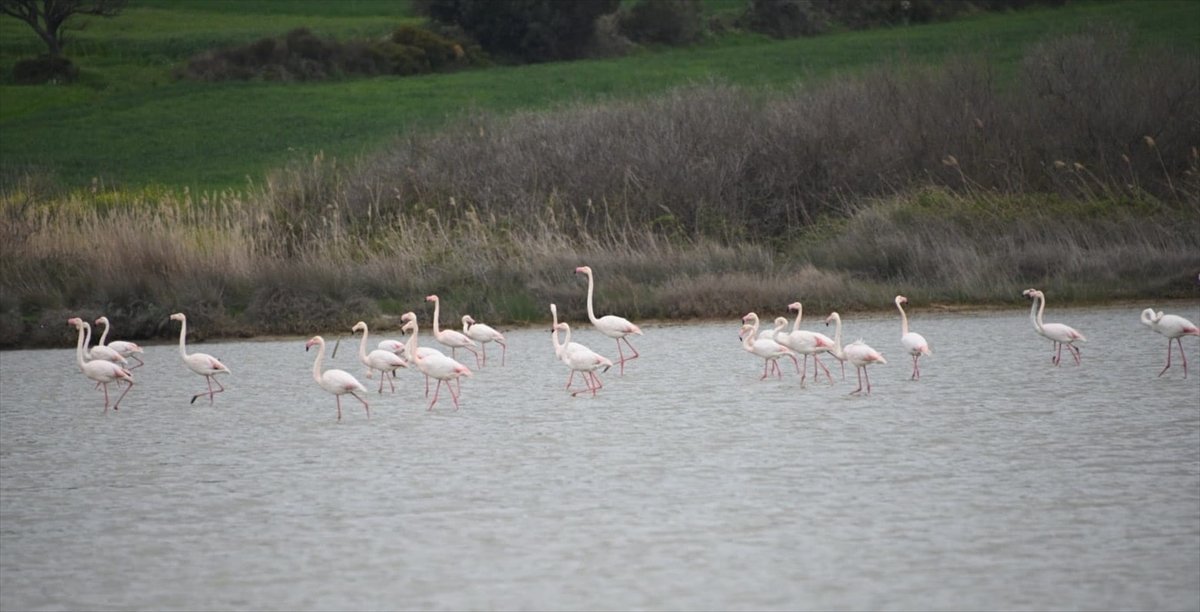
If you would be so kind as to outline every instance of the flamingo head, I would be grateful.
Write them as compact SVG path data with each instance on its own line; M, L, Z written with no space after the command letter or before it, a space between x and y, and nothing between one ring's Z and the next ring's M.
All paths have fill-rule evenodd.
M426 296L425 300L427 301L434 302L439 302L439 297L435 294L430 295Z
M181 313L175 313L169 316L170 320L180 321L182 322L186 320L185 314Z
M401 331L404 332L415 332L417 328L417 324L415 318L409 320L402 326Z
M830 313L825 320L825 324L828 326L831 322L836 321L840 322L840 316L836 311Z
M739 342L745 339L746 335L752 333L753 327L752 325L745 324L740 327L738 336Z
M758 316L755 312L750 312L743 316L742 319L743 323L750 324L751 321L756 322L759 320Z
M356 332L361 330L366 332L367 328L366 323L362 321L358 321L352 328L352 332Z
M783 317L777 317L774 322L776 327L784 327L787 323L787 319Z
M580 266L575 269L575 274L585 274L590 276L593 272L589 266Z
M901 295L897 295L895 298L895 302L897 305L904 304L908 302L908 298L905 298L907 297Z
M323 344L323 338L320 336L315 336L306 342L305 349L307 351L314 345L319 344Z
M109 325L110 323L107 317L106 316L102 316L95 320L94 324L97 325Z
M559 322L558 324L554 325L552 331L560 331L567 332L570 330L569 325L565 322Z
M469 315L463 315L462 320L463 323L469 325L474 324L477 322Z
M78 317L75 317L68 320L66 324L74 326L77 328L83 328L83 323L82 319Z
M416 321L416 316L414 312L410 311L401 315L401 321L405 322L412 321Z
M1038 290L1031 288L1023 291L1022 295L1026 297L1031 299L1035 299L1043 294Z
M795 310L799 311L802 307L800 302L794 302L788 305L788 311Z

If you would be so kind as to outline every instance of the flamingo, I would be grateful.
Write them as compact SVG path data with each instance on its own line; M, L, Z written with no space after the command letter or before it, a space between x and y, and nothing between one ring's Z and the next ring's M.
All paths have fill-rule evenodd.
M1043 313L1045 305L1045 296L1042 291L1034 289L1027 289L1022 293L1033 300L1030 316L1037 332L1044 337L1053 341L1057 353L1051 358L1056 367L1060 364L1062 347L1066 345L1077 365L1081 364L1080 348L1074 346L1074 342L1086 342L1086 338L1078 331L1064 324L1055 323L1043 324Z
M469 315L463 315L462 320L464 334L479 344L482 355L482 365L486 365L486 344L493 341L502 346L502 366L504 365L506 357L506 348L505 337L499 332L486 324L478 323Z
M367 324L360 320L352 328L352 333L362 330L363 334L359 348L359 359L368 369L368 379L373 370L379 370L381 374L378 391L381 395L384 379L387 378L392 392L395 392L393 379L395 370L407 366L407 362L393 352L377 349L367 353L366 349L368 330ZM393 377L388 377L387 373L392 373Z
M76 353L78 366L83 374L90 379L96 381L98 386L103 386L105 398L105 414L109 407L109 397L107 391L107 384L123 380L128 383L124 391L112 407L114 411L118 409L120 402L132 387L134 383L132 375L130 371L111 361L96 359L85 361L84 356L85 332L86 322L77 317L68 320L68 325L74 325L78 331L77 349Z
M552 338L557 356L571 371L566 388L570 392L570 386L575 372L581 372L587 388L583 390L577 390L571 393L572 397L590 390L593 397L603 385L594 371L602 367L606 370L613 365L612 361L596 353L590 349L578 343L571 341L571 331L568 323L562 322L554 324ZM565 336L564 342L559 345L558 331L563 331Z
M140 367L145 364L137 355L143 353L143 349L138 345L131 342L115 340L106 344L106 339L109 332L110 322L106 316L102 316L95 321L96 326L104 324L104 330L98 341L98 346L106 346L114 351L121 356L130 359L137 361L137 365L130 367L130 370Z
M644 335L639 327L626 319L615 315L607 315L598 319L595 315L593 305L594 281L592 269L586 265L575 268L575 274L586 274L588 280L587 303L587 310L590 321L602 334L615 339L619 354L620 374L623 375L624 363L639 357L639 353L628 341L627 336L632 334L637 335ZM622 339L634 354L628 358L624 356L621 346Z
M426 301L431 301L435 304L435 308L433 318L433 335L438 342L452 349L452 358L456 358L456 352L457 348L464 348L476 356L477 365L479 362L479 354L474 348L476 345L474 341L462 333L452 330L440 330L439 325L440 299L437 295L430 295L426 297Z
M187 354L186 349L186 341L187 327L186 316L182 313L175 313L170 315L170 319L180 321L181 327L179 347L182 360L189 369L197 374L205 377L208 382L208 393L202 392L194 395L189 403L194 403L199 396L209 395L211 406L215 394L225 390L219 381L215 379L216 375L222 373L231 374L230 370L216 358L206 353L197 353ZM215 382L219 389L214 391L212 387Z
M556 358L563 359L563 350L568 347L567 343L560 345L558 341L558 335L559 331L557 328L559 321L557 315L557 309L556 304L551 303L550 308L552 315L552 341L554 342ZM571 369L566 388L570 389L576 371ZM576 343L572 342L568 345L574 347L587 348Z
M84 344L84 356L86 360L99 360L108 361L124 367L128 366L128 361L115 350L109 347L100 345L89 347L92 335L92 330L89 323L81 319L86 333Z
M886 360L879 352L867 345L860 339L846 346L841 346L842 330L842 324L840 316L837 312L832 312L825 320L826 326L832 321L836 323L834 342L834 348L830 351L840 359L850 361L857 369L859 386L849 394L853 395L862 392L864 377L866 381L866 391L869 396L871 391L867 366L876 363L887 364Z
M1168 356L1166 365L1159 375L1160 378L1171 366L1171 341L1175 340L1178 345L1184 369L1184 378L1187 378L1187 366L1186 355L1182 346L1181 337L1187 335L1200 336L1200 328L1186 319L1177 315L1165 314L1160 311L1156 313L1153 309L1147 308L1141 313L1141 322L1147 325L1154 331L1168 338Z
M901 342L905 350L912 356L913 368L912 380L920 380L920 374L918 362L921 355L931 355L932 351L924 337L917 333L909 331L908 320L902 305L909 301L905 296L897 295L894 302L900 313L902 328Z
M743 325L739 333L739 339L742 343L744 350L764 359L764 372L760 380L766 379L769 375L769 371L775 371L782 380L782 373L776 361L781 357L786 356L792 359L799 375L799 364L791 350L775 341L767 338L758 337L759 318L756 313L750 312L742 318Z
M797 310L797 315L791 333L784 333L781 328L776 332L774 340L780 344L804 356L804 364L801 369L801 386L805 385L808 356L812 355L814 362L814 380L819 380L818 366L824 370L831 385L834 383L827 368L818 360L818 353L827 352L833 347L833 341L823 334L799 329L799 324L802 317L802 306L798 301L788 305L789 310ZM781 318L785 326L786 319Z
M464 376L472 376L472 372L465 366L452 358L440 353L424 353L419 350L418 341L418 324L415 318L410 320L402 327L402 331L410 331L410 335L406 349L408 353L413 356L413 361L426 376L439 379L434 396L426 410L431 410L437 401L441 386L444 382L452 397L456 410L460 409L458 400L460 393L456 393L454 387L450 384L451 380L457 380Z
M321 367L326 346L323 337L318 335L308 340L305 346L306 353L314 345L318 345L318 351L313 366L313 377L320 387L335 396L337 407L337 419L340 423L342 415L340 404L340 396L350 394L362 403L366 411L367 418L370 419L369 405L364 398L358 396L358 392L366 393L366 388L352 375L342 369L330 369L322 372Z
M391 339L380 340L377 346L377 349L387 351L401 357L405 357L405 348L403 342Z
M416 350L426 357L433 355L444 355L441 351L433 347L425 346L420 346ZM416 321L416 314L411 311L404 313L401 317L401 321L405 323L411 321ZM425 381L425 396L428 396L429 379L429 375L424 375ZM408 353L407 341L403 352Z

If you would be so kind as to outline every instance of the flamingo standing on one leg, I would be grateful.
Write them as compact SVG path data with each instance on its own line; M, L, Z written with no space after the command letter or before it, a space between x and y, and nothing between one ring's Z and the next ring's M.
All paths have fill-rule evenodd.
M76 327L78 332L77 349L77 363L82 373L90 379L96 381L98 385L103 387L105 398L105 414L109 406L109 398L106 384L123 380L128 383L124 391L113 406L113 411L118 410L120 402L132 387L134 383L132 375L128 370L115 363L106 360L96 359L84 361L85 330L86 322L77 317L68 320L68 324Z
M1147 325L1154 331L1168 338L1168 349L1166 365L1158 376L1161 377L1171 366L1171 344L1173 340L1177 343L1183 364L1184 378L1187 378L1187 365L1186 356L1180 337L1187 335L1200 336L1200 328L1186 319L1177 315L1165 314L1160 311L1156 313L1153 309L1147 308L1141 313L1141 322Z
M385 377L394 393L395 389L393 380L395 370L407 367L407 363L404 359L389 351L377 349L367 353L366 348L368 332L367 324L360 320L352 328L352 333L359 331L363 332L359 348L359 359L368 369L368 378L373 370L379 370L381 374L378 391L381 395ZM387 375L391 373L391 378Z
M859 386L849 394L853 395L860 393L863 389L863 382L865 377L867 395L872 394L867 366L875 363L886 364L886 360L879 352L867 345L860 339L843 347L841 343L842 333L842 324L840 316L837 312L832 312L825 320L827 326L832 321L836 324L834 342L834 348L831 352L840 359L848 361L857 368Z
M463 327L463 332L465 335L479 344L482 357L482 366L486 366L486 344L493 341L502 346L502 366L504 365L506 357L506 348L505 337L499 332L486 324L478 323L469 315L463 315L462 319Z
M444 382L451 395L455 406L455 411L459 409L458 399L461 392L456 392L450 381L455 381L464 376L472 376L472 372L465 366L452 358L439 353L422 353L419 349L417 337L418 333L418 322L414 319L406 322L401 331L409 331L410 335L406 349L419 369L428 376L438 380L434 396L426 410L431 410L437 401L441 386Z
M819 362L818 355L822 352L828 352L833 346L833 341L823 334L798 329L802 314L802 306L798 301L789 305L789 310L797 310L797 315L791 332L785 333L780 329L774 336L775 341L799 354L804 355L804 363L801 369L801 387L805 386L808 356L812 355L814 362L814 380L819 381L818 367L823 368L831 386L833 382L831 376L827 368ZM782 323L786 326L786 318Z
M908 299L901 295L896 295L894 302L900 313L902 328L901 344L912 357L913 369L911 380L920 380L920 374L918 362L921 355L931 355L931 350L925 338L918 333L909 331L908 320L902 304L907 303Z
M626 319L615 315L607 315L598 319L595 315L593 305L594 281L592 268L585 266L580 266L574 271L578 274L585 274L588 280L587 303L587 310L589 318L595 328L608 337L615 339L619 354L620 374L623 375L624 363L640 356L634 347L629 343L627 336L632 334L637 335L644 335L639 327ZM624 355L621 346L622 339L631 350L633 355L627 359Z
M1045 296L1042 291L1034 289L1027 289L1022 293L1033 300L1030 316L1037 332L1044 337L1053 341L1056 352L1052 359L1055 366L1060 365L1062 348L1065 344L1074 358L1077 365L1081 364L1080 348L1074 346L1074 342L1086 342L1086 338L1079 332L1067 325L1056 323L1043 324L1043 313L1045 305Z
M438 342L452 349L452 358L456 358L456 352L457 348L463 348L471 352L475 357L478 365L480 357L478 353L475 349L475 342L462 333L456 331L451 329L447 330L443 330L439 328L440 299L437 295L430 295L426 297L426 301L431 301L435 304L435 308L433 318L433 335Z
M143 353L143 349L135 343L125 341L115 340L106 344L106 340L110 327L109 319L106 316L102 316L95 321L96 325L104 324L104 330L98 341L98 346L106 346L114 351L121 356L126 358L135 360L138 364L128 368L131 370L145 365L138 355Z
M552 339L555 346L556 355L566 364L571 371L567 386L568 392L575 372L581 372L587 389L571 392L574 397L589 390L594 398L598 390L603 386L595 371L603 367L605 371L613 365L612 361L596 353L590 349L578 343L571 341L571 331L568 323L562 322L554 325ZM565 337L563 343L559 345L558 331L565 332Z
M197 353L187 354L186 349L186 341L187 327L186 316L182 313L175 313L170 315L170 319L180 321L181 327L179 347L181 357L186 366L196 374L204 376L208 382L208 393L203 392L193 395L190 403L194 403L199 396L209 395L211 406L215 394L225 390L219 381L214 378L220 373L231 374L230 370L216 358L206 353ZM219 389L214 391L211 386L215 383Z
M782 373L776 361L781 357L786 356L792 359L799 375L800 371L799 364L791 350L772 339L759 337L758 332L759 320L756 313L750 312L742 318L743 324L739 334L739 338L745 351L764 359L764 372L760 380L765 380L771 372L775 372L782 380Z
M366 388L352 375L342 369L330 369L322 372L321 367L326 346L323 337L318 335L308 340L305 346L306 353L314 345L318 345L318 352L315 359L312 372L314 379L320 387L335 396L337 408L337 421L341 421L342 415L340 404L340 396L347 394L352 395L363 404L368 419L370 418L369 405L366 400L358 396L359 392L366 393Z

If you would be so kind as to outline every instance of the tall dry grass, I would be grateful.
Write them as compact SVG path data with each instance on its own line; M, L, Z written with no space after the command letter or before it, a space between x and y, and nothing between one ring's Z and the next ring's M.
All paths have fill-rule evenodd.
M504 118L477 116L446 132L411 137L385 153L352 165L319 156L273 173L248 191L205 194L96 190L58 195L33 181L0 195L0 346L68 345L67 317L107 314L124 338L170 337L169 312L186 309L198 332L223 335L296 334L345 329L361 318L386 325L402 312L426 308L422 296L436 292L445 300L447 323L463 312L498 323L543 320L552 301L570 317L583 317L583 286L571 271L584 263L600 272L603 308L635 318L736 317L748 310L771 312L798 298L817 310L881 307L898 291L925 302L1008 302L1033 284L1078 301L1194 295L1200 266L1200 72L1197 58L1134 54L1119 31L1101 30L1050 41L1032 50L1014 80L1001 84L985 62L967 56L937 70L901 65L775 96L709 82L643 101L583 105Z

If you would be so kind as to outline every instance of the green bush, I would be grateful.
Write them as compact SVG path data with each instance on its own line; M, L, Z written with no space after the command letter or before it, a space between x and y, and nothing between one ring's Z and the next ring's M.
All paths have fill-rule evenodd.
M621 12L619 20L620 31L632 41L640 43L656 43L672 45L683 45L696 42L703 38L705 29L700 0L641 0L628 9Z
M78 76L78 69L68 58L43 55L38 57L18 61L13 67L13 80L18 84L39 84L55 82L73 82Z
M828 11L806 0L750 0L748 7L742 18L742 26L746 29L776 38L790 38L820 34L828 30L830 18Z
M413 10L428 15L434 22L456 25L478 42L487 52L529 62L550 61L582 57L590 49L594 36L596 20L603 15L616 12L621 0L533 0L511 1L481 0L418 0L413 3Z

